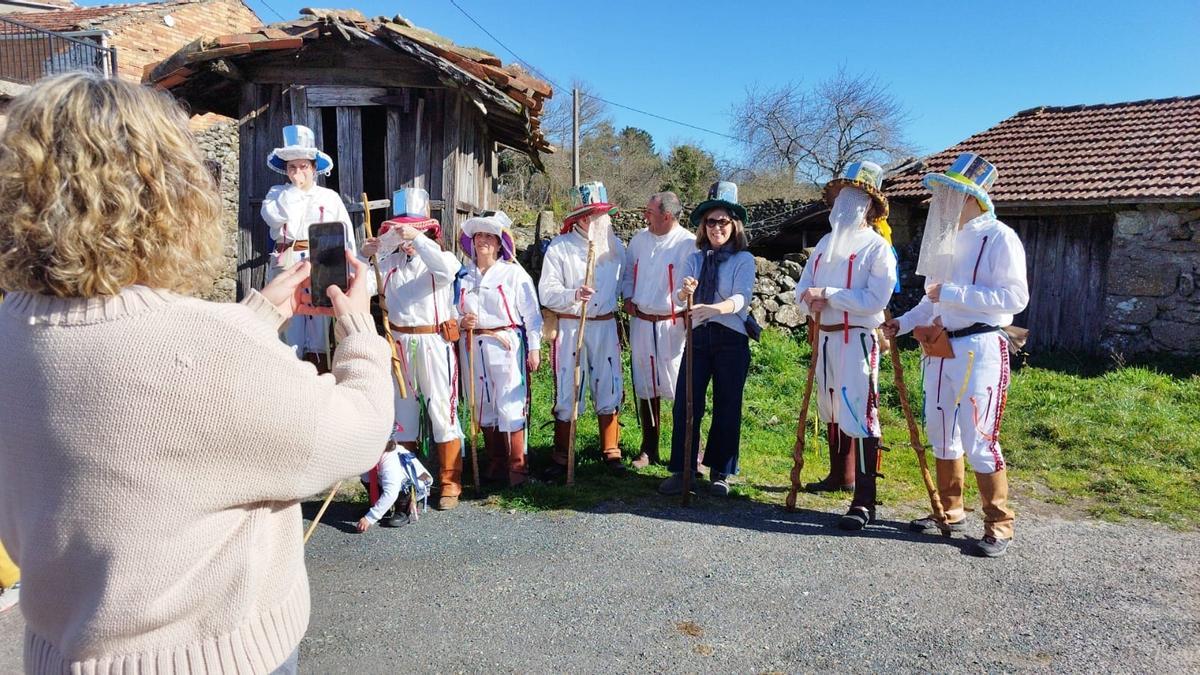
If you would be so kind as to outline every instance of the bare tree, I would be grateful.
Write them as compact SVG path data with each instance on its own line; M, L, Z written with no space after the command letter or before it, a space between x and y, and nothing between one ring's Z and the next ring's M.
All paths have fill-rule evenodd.
M800 180L820 184L841 173L848 164L865 158L885 163L894 158L909 153L902 131L907 121L907 114L886 87L873 78L861 75L850 76L842 69L836 75L811 89L804 89L797 82L763 90L756 87L748 88L743 102L732 110L733 123L747 152L749 165L760 170L783 169Z

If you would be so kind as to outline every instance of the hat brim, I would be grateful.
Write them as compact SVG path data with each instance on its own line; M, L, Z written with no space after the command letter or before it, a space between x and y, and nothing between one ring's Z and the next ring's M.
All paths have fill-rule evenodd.
M515 260L515 244L510 230L486 217L469 218L461 227L462 231L460 238L460 247L466 256L474 261L475 255L473 240L473 236L480 232L497 236L501 243L501 258L510 261Z
M839 192L846 187L852 187L862 190L871 198L873 207L868 215L868 221L874 221L888 218L890 209L887 198L873 184L845 178L837 178L826 184L823 190L824 201L831 209Z
M747 221L747 213L745 207L740 204L724 200L710 199L699 204L691 213L689 217L691 224L695 227L699 225L705 213L714 208L722 207L726 209L745 225Z
M615 205L604 203L597 203L584 206L574 210L565 217L563 221L563 233L567 230L577 221L587 216L605 212L611 215L615 215L618 209Z
M333 162L330 156L323 152L312 148L286 147L274 149L269 155L267 161L269 168L285 176L287 172L286 166L288 161L300 159L307 159L314 162L316 173L326 175L333 170Z
M401 217L387 220L380 225L377 235L381 236L392 228L401 225L411 225L421 231L434 230L434 239L440 241L442 230L440 222L432 218L408 217Z
M994 212L994 204L986 191L974 184L945 174L937 173L930 173L923 178L922 183L925 187L931 189L934 184L939 184L969 195L977 200L984 212Z

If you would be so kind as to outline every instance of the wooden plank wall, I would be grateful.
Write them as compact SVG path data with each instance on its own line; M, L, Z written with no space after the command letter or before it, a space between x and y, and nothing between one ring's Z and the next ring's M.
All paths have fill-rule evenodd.
M1019 235L1025 248L1027 273L1030 286L1030 301L1027 309L1015 318L1014 323L1031 329L1028 348L1032 351L1066 350L1087 353L1097 353L1105 316L1104 302L1114 219L1112 214L1075 214L1056 216L1000 216Z
M240 130L240 170L238 298L251 288L263 287L270 253L269 231L259 214L263 197L272 186L285 182L287 178L266 168L266 155L282 141L282 127L296 122L313 128L319 147L336 146L339 192L347 203L359 203L366 171L384 172L388 194L369 196L373 199L390 198L393 190L403 187L423 187L429 191L431 199L445 204L433 213L443 224L445 246L457 252L459 227L466 219L494 206L493 183L493 146L483 113L460 93L450 89L379 88L259 84L244 84ZM368 102L380 96L387 96L386 139L362 139L362 106L345 104ZM363 167L363 143L386 143L384 167ZM321 112L326 107L336 108L337 129L324 129ZM358 238L362 240L361 214L351 214Z

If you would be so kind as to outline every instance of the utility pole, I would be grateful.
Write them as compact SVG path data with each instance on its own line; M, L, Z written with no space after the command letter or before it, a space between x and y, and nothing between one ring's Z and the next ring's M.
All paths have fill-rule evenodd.
M573 130L572 153L572 165L573 185L578 186L580 182L579 155L579 147L580 105L580 93L578 88L573 88Z

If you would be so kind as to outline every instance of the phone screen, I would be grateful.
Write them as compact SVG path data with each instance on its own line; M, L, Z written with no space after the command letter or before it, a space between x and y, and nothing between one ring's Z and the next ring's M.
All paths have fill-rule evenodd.
M344 225L339 222L313 224L309 228L310 259L312 266L310 280L312 305L318 307L332 307L332 302L325 290L331 285L336 285L344 291L348 289L348 269L345 253L346 244Z

